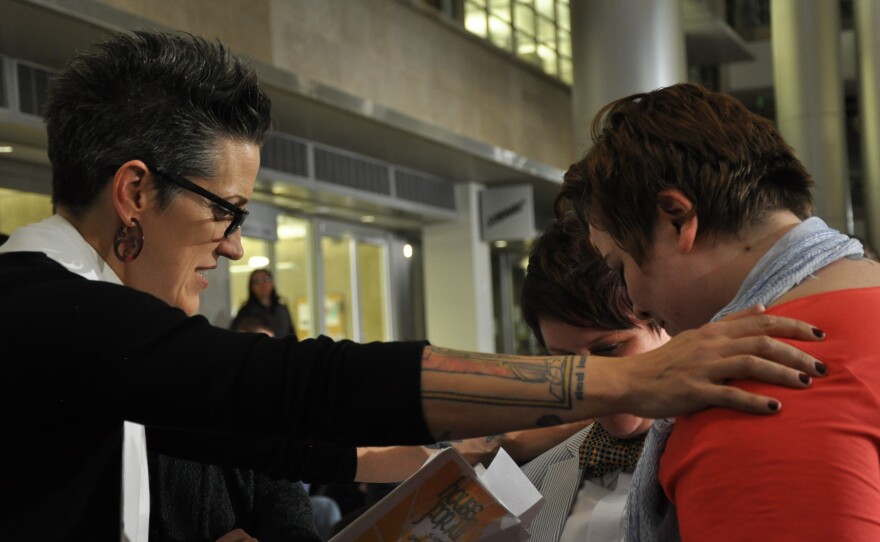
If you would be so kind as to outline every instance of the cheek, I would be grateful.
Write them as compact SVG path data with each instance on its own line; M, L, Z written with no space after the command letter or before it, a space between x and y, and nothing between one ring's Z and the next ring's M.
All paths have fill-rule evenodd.
M188 247L184 252L180 253L178 258L172 263L173 267L173 279L177 284L178 288L186 288L190 283L196 279L195 272L197 268L205 266L207 259L205 256L207 250L200 247Z
M624 270L623 277L626 289L631 301L638 305L644 296L643 287L643 278L640 272L633 270L633 266L627 266Z
M646 332L647 336L643 337L639 340L634 342L636 343L633 348L635 350L632 355L647 352L657 348L663 344L663 341L657 335L652 332Z

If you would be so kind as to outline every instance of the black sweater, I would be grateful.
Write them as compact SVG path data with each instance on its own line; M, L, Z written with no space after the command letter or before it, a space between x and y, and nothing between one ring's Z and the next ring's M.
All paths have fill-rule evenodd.
M320 542L321 538L315 529L309 498L300 482L274 479L257 472L188 461L150 452L149 457L150 483L151 487L150 542L213 542L234 529L240 528L262 542Z
M119 536L121 449L123 419L147 425L150 445L161 452L206 463L257 469L273 476L308 479L309 457L316 456L315 441L336 446L418 444L432 441L420 407L420 358L425 343L373 343L363 345L321 337L300 342L215 328L200 316L191 317L148 294L117 285L87 280L70 272L40 253L0 254L0 380L0 425L6 450L0 468L0 530L4 537L40 540L115 540Z

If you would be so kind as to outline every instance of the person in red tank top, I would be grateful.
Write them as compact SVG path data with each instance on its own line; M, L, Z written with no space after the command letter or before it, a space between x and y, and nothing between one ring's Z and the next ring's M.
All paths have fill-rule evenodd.
M814 381L812 394L788 389L777 395L784 407L778 416L752 418L716 409L677 418L659 465L659 481L676 517L682 540L741 541L880 540L880 336L873 327L880 314L880 265L861 256L859 245L812 216L811 178L771 122L750 112L735 99L688 83L626 97L606 106L593 121L594 144L584 159L572 167L557 202L557 215L575 212L590 226L592 243L605 262L623 276L637 315L657 320L671 335L684 334L710 321L722 310L756 293L771 314L802 319L816 326L817 336L827 332L826 341L792 343L826 364L829 378ZM664 539L675 535L674 521L670 531L630 530L627 540ZM769 393L768 386L752 381L732 381L731 392ZM670 527L660 519L653 525Z

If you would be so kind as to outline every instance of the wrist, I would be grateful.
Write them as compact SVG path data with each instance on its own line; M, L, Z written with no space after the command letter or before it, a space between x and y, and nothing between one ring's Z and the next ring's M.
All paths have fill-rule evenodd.
M637 387L634 382L633 373L639 361L634 359L640 355L621 358L611 358L595 356L590 356L584 375L584 387L583 402L590 413L587 417L598 417L631 412L638 401Z

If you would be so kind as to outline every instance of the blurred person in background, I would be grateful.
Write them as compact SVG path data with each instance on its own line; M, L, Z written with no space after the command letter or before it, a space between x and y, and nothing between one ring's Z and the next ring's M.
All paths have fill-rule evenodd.
M231 325L233 329L241 328L240 319L251 317L256 317L268 324L275 337L284 337L291 336L296 337L293 321L287 306L281 302L276 290L271 272L266 269L257 269L251 272L249 280L249 295L247 300L240 308Z

